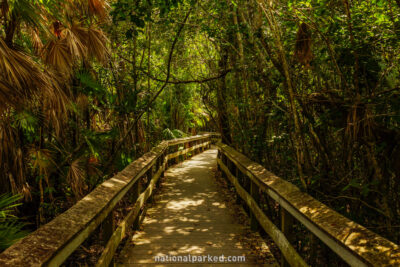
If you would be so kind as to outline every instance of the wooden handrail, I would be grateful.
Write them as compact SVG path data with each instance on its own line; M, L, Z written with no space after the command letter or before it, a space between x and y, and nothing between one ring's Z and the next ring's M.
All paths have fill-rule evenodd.
M293 266L304 266L304 262L298 259L299 255L286 246L291 246L287 240L289 236L284 235L285 230L280 231L273 228L272 224L260 208L256 200L258 192L264 193L280 204L285 216L280 217L285 218L290 216L302 224L333 251L351 266L400 266L400 247L375 233L341 215L307 194L301 191L294 185L272 174L259 164L252 161L242 154L230 147L218 142L218 166L236 188L237 192L250 208L252 215L271 237L280 249L287 262ZM251 193L244 190L237 177L243 175L251 184ZM287 226L283 220L281 226Z
M106 266L112 259L118 244L125 235L125 230L137 217L141 208L151 195L158 180L163 174L168 165L168 160L178 157L175 151L169 155L167 149L173 146L177 151L179 145L189 143L189 148L184 149L185 153L195 153L209 146L212 138L217 135L212 133L162 142L150 152L133 162L120 172L100 185L69 209L55 218L50 222L16 243L0 254L0 266L59 266L101 225L112 225L113 217L113 211L118 202L133 188L138 188L140 178L146 175L151 179L143 193L139 194L132 210L114 232L113 228L106 240L107 244L98 266ZM197 143L191 147L190 143Z

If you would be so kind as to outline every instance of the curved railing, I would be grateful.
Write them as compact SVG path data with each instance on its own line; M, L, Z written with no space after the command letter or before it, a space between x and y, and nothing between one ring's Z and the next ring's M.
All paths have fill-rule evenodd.
M59 266L100 226L102 230L100 237L106 245L97 266L108 266L112 260L118 245L126 234L126 230L133 224L137 224L140 212L146 201L150 198L159 179L168 167L168 162L173 161L177 162L181 158L198 153L208 147L217 134L210 133L201 135L162 142L150 152L136 160L116 175L103 183L65 212L23 239L19 241L5 251L0 254L0 266ZM117 227L113 226L114 218L114 210L117 204L128 193L135 202L131 210ZM140 179L147 175L147 181L145 190L140 189Z
M297 187L267 171L264 167L252 161L232 148L222 143L218 143L218 168L223 171L224 175L235 188L237 193L250 209L251 223L254 229L261 226L279 248L283 257L283 266L287 263L292 266L308 266L289 241L292 237L292 230L293 220L297 220L347 263L351 266L400 266L400 250L399 246L346 218L297 188ZM265 194L279 204L281 208L281 225L280 229L271 221L260 207L260 194Z
M152 195L158 181L168 167L169 162L175 163L208 148L210 144L218 139L218 135L213 133L191 137L164 141L151 151L132 163L122 171L102 184L68 210L0 254L0 266L59 266L90 236L99 235L105 246L96 266L109 266L120 243L125 236L128 228L139 224L138 219L144 205ZM254 230L262 227L279 248L283 256L283 265L300 266L307 265L290 242L293 223L294 219L303 225L335 253L351 266L400 266L400 247L339 214L300 190L292 184L268 172L265 168L228 146L218 142L218 165L250 210L251 224ZM281 224L279 228L268 217L260 206L261 193L278 202L281 208ZM134 203L129 212L117 226L113 225L115 207L120 200L128 195ZM144 189L139 188L143 177L147 177ZM97 230L100 226L102 231Z

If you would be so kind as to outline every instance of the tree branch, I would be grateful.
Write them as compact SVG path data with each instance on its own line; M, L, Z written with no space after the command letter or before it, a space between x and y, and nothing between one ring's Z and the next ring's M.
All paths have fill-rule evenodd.
M121 149L122 145L127 137L129 136L129 134L146 111L157 98L168 84L169 82L171 71L171 64L173 56L174 50L180 35L191 12L192 11L195 4L190 7L190 8L185 17L183 21L180 25L177 32L170 49L167 66L167 76L164 82L164 83L154 96L151 99L147 105L146 108L141 111L140 112L133 123L128 129L126 132L117 144L114 151L107 162L105 166L105 169L108 173L108 169L111 165L117 152Z
M232 71L232 69L227 69L222 72L216 76L211 77L202 79L184 80L172 80L167 82L169 84L182 84L199 83L203 83L215 80L222 78ZM147 71L142 68L138 68L138 70L147 76L151 79L155 81L162 82L166 82L166 80L164 79L157 78L152 75ZM133 64L133 62L123 56L118 54L119 57L129 63Z

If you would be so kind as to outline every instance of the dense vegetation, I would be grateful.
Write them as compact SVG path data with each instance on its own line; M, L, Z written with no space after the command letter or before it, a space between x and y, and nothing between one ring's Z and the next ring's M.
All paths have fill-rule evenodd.
M341 0L251 0L206 0L202 1L174 0L66 0L62 1L2 0L0 8L0 192L17 197L0 197L0 250L22 235L21 228L34 229L65 210L103 181L151 148L157 141L193 134L200 131L220 131L224 141L346 216L398 243L400 239L400 78L400 0ZM11 213L20 194L23 204ZM13 215L23 217L18 222Z

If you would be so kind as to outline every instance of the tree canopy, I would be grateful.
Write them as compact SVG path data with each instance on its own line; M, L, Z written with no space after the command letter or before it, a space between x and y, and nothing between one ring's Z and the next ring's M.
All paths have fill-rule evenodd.
M109 0L0 0L0 193L19 195L24 199L16 214L33 223L32 229L44 224L68 208L102 182L163 140L181 137L204 131L219 131L223 141L284 179L288 180L342 214L395 242L400 243L400 89L400 0L279 0Z

